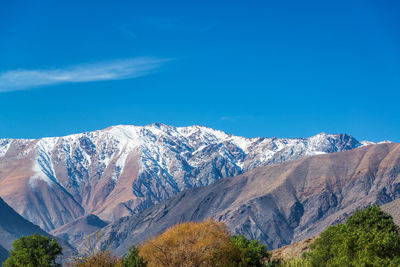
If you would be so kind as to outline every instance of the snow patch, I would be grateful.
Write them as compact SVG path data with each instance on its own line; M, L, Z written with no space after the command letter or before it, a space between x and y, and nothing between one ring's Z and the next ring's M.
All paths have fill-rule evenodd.
M362 147L363 146L375 145L377 143L370 141L362 141L360 142Z
M7 139L0 139L0 157L3 157L7 152L10 146L11 142L11 140Z
M35 174L30 177L29 180L29 185L34 189L35 189L38 181L42 181L46 182L49 186L52 186L53 182L47 175L43 173L42 168L38 162L38 160L35 160L35 162L32 168L32 170Z

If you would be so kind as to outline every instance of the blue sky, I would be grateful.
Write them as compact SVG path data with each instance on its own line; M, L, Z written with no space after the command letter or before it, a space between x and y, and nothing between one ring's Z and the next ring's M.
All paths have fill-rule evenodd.
M294 137L310 136L320 132L353 134L358 139L400 141L400 2L396 1L195 1L38 1L2 0L0 4L0 137L29 138L63 135L105 128L112 125L127 124L141 125L157 122L178 126L200 124L243 136Z

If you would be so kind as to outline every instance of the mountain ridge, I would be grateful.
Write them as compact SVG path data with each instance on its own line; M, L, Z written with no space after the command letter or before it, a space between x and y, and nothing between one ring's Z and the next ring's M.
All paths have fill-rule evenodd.
M37 139L0 139L0 195L19 213L29 220L49 231L57 228L87 214L94 214L106 221L112 221L126 215L135 213L170 197L185 189L207 185L225 177L235 176L260 166L292 160L312 155L352 149L363 145L350 135L342 134L330 135L323 133L307 138L292 139L288 138L248 138L232 135L203 126L175 127L157 123L144 126L112 126L102 130L59 137L52 137Z

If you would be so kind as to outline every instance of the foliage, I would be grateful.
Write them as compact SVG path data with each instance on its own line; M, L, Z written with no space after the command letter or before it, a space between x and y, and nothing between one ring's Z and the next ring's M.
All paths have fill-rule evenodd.
M37 267L60 266L56 262L57 257L62 254L62 249L57 241L47 236L42 236L36 233L30 236L23 236L13 242L13 248L11 252L10 251L10 256L3 264L4 267Z
M84 243L81 254L72 258L72 261L67 263L67 267L95 267L99 266L104 267L115 267L113 266L120 267L123 263L123 259L119 258L108 249L108 246L105 250L101 250L96 246L99 242L102 236L98 231L93 234L89 234L87 238Z
M275 262L271 262L266 266L269 267L310 267L312 266L309 259L308 259L304 257L297 257L295 258L290 258L292 259L273 261Z
M90 255L86 256L87 257L74 258L72 262L67 263L67 267L99 267L97 266L106 267L122 267L123 263L122 259L113 254L108 250L104 250L106 251L100 251Z
M149 267L156 266L228 266L232 261L235 249L230 240L227 228L223 223L214 222L211 218L201 223L189 222L176 225L170 228L160 235L152 239L148 240L145 244L140 247L140 255L146 259Z
M83 244L81 255L78 257L87 258L99 253L100 251L97 245L100 241L103 236L103 234L97 231L95 233L91 234L88 235L87 238ZM108 249L111 244L111 243L108 239L108 242L105 250L109 250Z
M73 258L72 262L67 263L67 267L99 267L97 266L106 267L146 267L147 263L143 257L139 256L139 252L138 248L133 246L129 250L128 254L123 258L121 258L112 253L110 250L98 251L78 257Z
M147 263L144 258L139 255L139 250L136 246L132 246L129 250L127 254L124 256L122 266L125 267L143 267L147 266Z
M249 240L243 235L232 236L231 241L234 246L238 251L238 261L240 266L255 266L253 267L265 266L265 262L269 259L270 255L267 250L267 246L262 244L257 240Z
M321 235L311 246L311 251L306 255L310 261L312 266L400 266L400 237L398 227L394 224L391 216L380 210L379 206L374 205L356 212L347 219L346 223L328 227Z

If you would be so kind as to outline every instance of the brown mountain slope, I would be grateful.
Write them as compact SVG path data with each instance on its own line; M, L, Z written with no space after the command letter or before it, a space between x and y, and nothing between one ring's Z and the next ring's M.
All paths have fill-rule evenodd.
M84 210L71 194L64 189L58 182L47 182L35 172L35 167L36 153L33 148L37 140L30 142L15 142L10 145L6 157L1 158L0 163L0 196L8 202L13 209L25 218L35 224L39 225L46 230L52 229L83 215Z
M241 233L250 238L260 239L272 249L319 234L327 226L341 221L355 210L371 203L385 203L400 197L400 144L378 144L344 152L315 156L295 161L255 169L237 177L229 179L223 179L207 187L187 190L168 200L135 215L124 218L104 228L104 237L101 245L108 244L108 240L113 240L112 248L121 253L126 251L130 245L142 242L148 238L158 234L177 223L185 221L199 221L209 217L225 222L233 233Z
M315 241L318 236L313 237L307 238L301 241L276 249L271 251L271 259L272 261L281 260L288 260L288 259L300 257L302 254L310 249L310 245Z
M400 226L400 199L397 199L393 201L386 204L381 207L382 209L383 210L387 212L392 216L395 223Z
M83 242L87 240L89 234L92 234L99 230L107 225L107 223L103 221L95 215L90 214L81 217L69 223L50 232L52 235L62 239L66 241L73 246L76 247Z

